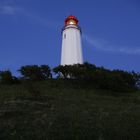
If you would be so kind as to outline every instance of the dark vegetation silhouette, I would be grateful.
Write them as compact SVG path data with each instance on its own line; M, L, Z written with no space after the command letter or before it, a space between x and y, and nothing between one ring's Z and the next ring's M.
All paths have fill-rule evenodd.
M81 64L83 65L79 64L62 66L55 67L53 70L55 74L56 74L58 78L70 79L74 79L75 80L82 86L92 87L102 89L104 89L116 91L128 91L135 90L139 87L140 75L134 72L128 72L120 70L108 70L103 67L96 67L95 65L87 63Z
M23 81L27 82L28 81L42 81L52 79L53 72L54 74L55 80L58 79L66 80L70 82L71 84L81 88L93 88L102 89L120 92L123 91L132 91L137 90L140 86L140 74L138 73L133 72L135 71L130 72L119 70L110 70L106 69L103 67L98 67L92 64L85 62L84 64L66 65L64 66L60 65L56 67L51 71L50 67L47 65L40 65L42 66L34 65L29 65L23 66L17 71L21 73L21 77L19 78L12 76L12 74L9 70L7 71L1 71L0 74L0 83L3 84L11 84L22 83Z
M11 75L13 74L9 71L11 70L7 70L5 71L0 71L0 83L3 84L15 84L19 83L19 79L16 77Z
M51 70L49 66L47 65L43 65L39 66L37 65L28 65L26 66L22 66L19 71L21 73L22 77L22 79L26 80L37 81L46 80L50 78L52 78Z
M92 140L104 140L131 140L140 139L140 134L139 136L140 128L140 90L137 90L140 83L140 73L129 72L118 70L108 70L102 67L98 67L92 64L86 63L82 65L79 64L70 66L57 66L51 70L49 66L45 65L41 66L35 65L22 66L18 72L22 75L17 78L9 71L0 71L0 140L40 140L44 139L55 140Z

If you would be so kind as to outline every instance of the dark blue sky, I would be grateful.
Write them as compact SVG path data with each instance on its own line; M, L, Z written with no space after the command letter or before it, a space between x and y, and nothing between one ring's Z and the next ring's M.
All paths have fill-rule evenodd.
M16 70L20 68L20 66L30 64L47 64L52 67L60 64L61 48L61 30L64 24L64 19L71 14L76 16L79 20L79 24L82 29L82 38L83 46L84 60L97 65L98 66L103 66L110 69L121 69L129 71L133 70L137 72L140 71L140 0L0 0L0 70L10 69L12 72L16 73Z

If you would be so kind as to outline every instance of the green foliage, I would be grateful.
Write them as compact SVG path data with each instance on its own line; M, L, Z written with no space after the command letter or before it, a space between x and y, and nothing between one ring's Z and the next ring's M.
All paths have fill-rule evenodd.
M40 68L42 74L45 78L46 79L52 78L51 70L49 66L47 65L41 65Z
M37 81L45 80L49 78L53 78L52 77L51 71L48 65L40 65L42 66L34 65L29 65L25 66L22 66L19 71L23 77L22 78L26 80Z
M58 75L58 77L61 77L67 79L74 79L78 81L81 86L88 86L102 89L106 89L116 91L129 91L134 90L138 87L135 85L137 85L139 77L138 74L137 74L133 72L131 73L119 70L113 70L113 71L105 69L106 68L101 67L97 67L94 65L87 63L82 64L84 65L80 64L71 65L67 66L68 65L63 66L59 66L53 69L54 73Z
M135 73L133 70L132 72L133 76L136 82L136 86L140 89L140 73Z
M16 77L12 76L12 73L8 70L6 71L0 71L0 83L3 84L12 84L19 83L19 81Z
M60 65L59 66L54 68L53 71L57 77L57 78L68 79L66 80L71 80L71 84L75 84L79 87L85 87L92 88L105 89L113 91L130 91L135 90L140 87L140 75L139 73L122 71L123 70L110 70L106 69L103 67L98 67L92 64L88 64L87 62L83 64L67 65L64 66ZM22 66L19 71L20 72L22 76L20 80L21 81L40 81L45 80L52 79L52 75L50 67L47 65L40 65L42 66L34 65L25 65L27 66ZM5 84L18 83L19 83L19 79L13 76L12 75L10 71L1 71L0 74L0 79L1 83Z

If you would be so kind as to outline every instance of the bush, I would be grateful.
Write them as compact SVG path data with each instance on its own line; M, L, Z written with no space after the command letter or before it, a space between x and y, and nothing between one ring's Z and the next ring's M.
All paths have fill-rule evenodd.
M13 74L8 70L6 71L0 71L0 82L3 84L14 84L19 83L19 82L18 78L17 78L11 75Z
M137 73L129 73L124 71L118 70L113 70L113 71L105 69L106 68L101 67L97 67L94 65L87 63L82 64L68 65L55 67L53 70L56 75L60 78L61 77L67 79L74 79L78 81L82 85L80 86L87 85L85 86L90 86L102 89L106 89L116 91L127 91L134 90L137 88L136 83L138 84L138 79L140 79Z
M37 81L45 80L49 78L53 78L52 77L51 71L48 65L40 65L42 66L34 65L29 65L25 66L22 66L19 71L23 77L22 78L26 80Z

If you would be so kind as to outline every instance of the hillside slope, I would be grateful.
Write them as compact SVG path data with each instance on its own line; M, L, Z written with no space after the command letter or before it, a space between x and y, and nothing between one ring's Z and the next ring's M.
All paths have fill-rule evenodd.
M24 83L19 85L1 85L0 88L0 140L94 140L136 140L140 139L140 92L138 91L134 93L118 93L107 91L84 88L79 88L75 85L73 86L67 81L56 80L52 81Z

